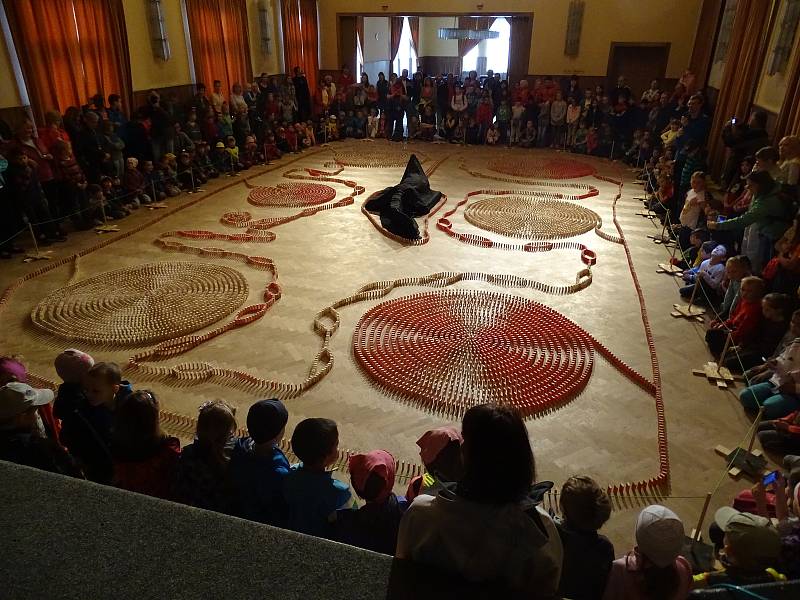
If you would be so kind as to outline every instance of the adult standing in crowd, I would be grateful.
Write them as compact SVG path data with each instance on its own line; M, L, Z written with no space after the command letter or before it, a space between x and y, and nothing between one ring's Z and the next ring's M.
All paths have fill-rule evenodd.
M295 89L295 93L297 101L299 117L300 121L307 121L311 116L311 95L307 79L302 69L297 65L293 70L294 75L292 79Z

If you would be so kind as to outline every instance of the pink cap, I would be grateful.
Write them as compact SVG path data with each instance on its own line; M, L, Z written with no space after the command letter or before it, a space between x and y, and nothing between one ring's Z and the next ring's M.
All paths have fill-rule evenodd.
M57 373L62 380L69 383L80 383L87 372L94 364L94 359L89 355L77 349L67 349L57 356L54 362L54 365Z
M395 461L391 454L383 450L375 450L364 454L354 454L349 459L349 469L353 486L359 495L363 492L369 476L374 473L383 480L384 485L379 494L370 500L374 502L383 502L391 493L394 485L396 468Z
M463 442L462 436L458 430L450 426L446 426L427 431L417 440L417 444L420 448L420 457L425 465L433 463L440 453L450 442L454 441Z

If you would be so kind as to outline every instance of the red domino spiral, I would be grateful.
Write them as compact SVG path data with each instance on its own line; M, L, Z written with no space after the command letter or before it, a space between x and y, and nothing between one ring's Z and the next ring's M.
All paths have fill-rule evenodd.
M584 389L592 372L595 342L587 332L561 314L540 303L507 294L472 290L444 290L411 295L379 304L364 314L355 329L353 340L354 355L362 370L379 386L421 408L457 415L477 404L491 402L515 405L526 417L566 404Z
M506 156L489 161L488 169L495 172L523 178L562 179L572 179L596 175L596 170L591 164L576 160L564 158L550 158L531 156L512 157Z
M331 186L315 183L280 183L273 187L255 187L250 190L248 197L248 203L259 206L303 207L310 206L315 206L326 203L334 199L337 191Z

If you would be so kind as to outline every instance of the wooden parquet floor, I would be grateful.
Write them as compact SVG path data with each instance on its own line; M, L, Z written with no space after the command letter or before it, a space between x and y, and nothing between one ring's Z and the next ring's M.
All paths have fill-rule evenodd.
M284 381L303 381L320 344L312 328L315 313L370 282L450 271L469 271L518 275L557 285L571 284L583 263L574 249L532 254L466 245L435 229L435 217L431 219L429 244L405 247L380 234L361 212L361 203L370 193L398 182L402 168L348 168L340 175L367 188L353 205L322 212L275 228L277 239L270 243L235 243L216 241L209 245L272 258L277 267L283 295L265 317L251 325L227 333L173 361L205 361ZM678 296L675 280L654 270L667 251L645 237L657 232L652 222L635 215L642 205L632 198L642 193L630 173L611 163L580 158L594 163L600 174L624 178L625 186L617 210L644 291L662 372L672 476L670 498L664 499L693 528L705 494L720 485L710 509L729 503L734 493L750 483L730 481L713 447L740 445L750 424L732 391L722 391L690 372L709 360L702 338L702 325L672 318L669 313ZM561 482L571 474L588 474L604 484L650 478L658 472L654 399L597 354L593 374L584 392L565 406L527 421L540 479ZM383 300L362 302L341 308L341 326L331 342L335 365L328 376L300 397L289 400L289 431L300 419L323 415L339 422L341 450L383 448L409 463L419 462L415 441L424 430L447 423L447 418L420 410L384 394L364 378L352 355L352 331L363 313ZM528 289L497 288L487 283L459 283L456 288L503 291L541 302L575 321L626 363L650 380L652 373L638 303L622 247L590 231L574 238L598 253L591 286L573 295L556 296ZM160 233L180 229L203 229L231 232L218 222L225 211L248 210L257 218L288 215L297 209L261 208L246 203L247 191L243 181L79 260L78 278L148 262L180 260L216 263L237 269L248 279L252 304L264 288L265 272L231 261L168 253L151 243ZM41 298L70 282L74 271L69 263L22 284L2 310L0 352L21 355L33 374L56 380L52 359L64 348L78 345L98 359L126 363L133 351L129 348L83 346L48 336L34 328L28 315ZM431 186L448 194L447 211L472 190L540 189L533 186L476 178L459 168L459 159L466 157L471 165L488 163L497 150L421 143L405 149L423 151L429 162L448 157L431 177ZM239 408L239 424L243 426L247 408L256 397L251 393L210 383L188 384L134 378L134 386L153 389L167 411L192 416L207 399L224 398ZM333 156L330 147L244 173L254 185L274 185L286 180L280 174L292 167L322 168ZM622 500L605 530L621 553L631 547L636 511L652 499ZM579 201L602 217L604 231L615 234L610 205L617 186L591 178L576 181L598 187L599 195ZM88 232L71 235L69 242L52 247L58 259L97 243L99 235ZM43 264L4 261L0 281L3 288ZM119 223L122 234L160 215L143 210ZM503 241L501 237L475 228L463 219L463 211L453 217L454 228ZM427 290L419 287L397 289L387 299ZM394 153L399 148L378 140L373 149ZM171 207L195 201L197 195L171 200ZM233 181L223 178L206 186L210 192ZM348 187L333 183L339 199L351 193ZM347 142L355 151L365 142ZM513 149L510 155L532 151Z

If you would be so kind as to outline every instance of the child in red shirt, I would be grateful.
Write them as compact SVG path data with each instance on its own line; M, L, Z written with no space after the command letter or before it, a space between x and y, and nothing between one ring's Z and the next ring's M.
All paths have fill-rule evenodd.
M719 357L724 347L729 330L731 334L731 343L738 346L747 346L753 341L757 333L762 317L761 299L764 297L765 283L760 277L749 276L742 280L740 290L740 300L731 314L728 320L723 322L713 321L706 333L706 341L710 350L715 357Z

